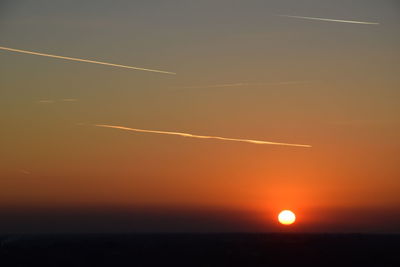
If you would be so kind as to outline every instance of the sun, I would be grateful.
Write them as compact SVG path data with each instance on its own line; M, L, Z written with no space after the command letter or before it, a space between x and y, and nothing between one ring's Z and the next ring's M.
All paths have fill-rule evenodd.
M292 211L288 210L284 210L280 212L278 216L278 220L281 224L286 225L290 225L294 223L296 219L296 217L294 213Z

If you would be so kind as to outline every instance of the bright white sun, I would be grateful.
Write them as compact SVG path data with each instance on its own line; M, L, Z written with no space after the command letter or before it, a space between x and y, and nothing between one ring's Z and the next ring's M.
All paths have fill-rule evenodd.
M279 213L278 218L279 222L284 225L290 225L294 223L296 219L296 217L294 213L292 211L288 210L284 210Z

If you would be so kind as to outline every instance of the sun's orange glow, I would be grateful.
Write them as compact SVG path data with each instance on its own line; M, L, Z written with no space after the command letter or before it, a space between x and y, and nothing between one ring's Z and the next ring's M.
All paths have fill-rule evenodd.
M294 223L296 219L296 217L294 213L292 211L288 210L284 210L279 213L278 218L279 222L284 225L290 225Z

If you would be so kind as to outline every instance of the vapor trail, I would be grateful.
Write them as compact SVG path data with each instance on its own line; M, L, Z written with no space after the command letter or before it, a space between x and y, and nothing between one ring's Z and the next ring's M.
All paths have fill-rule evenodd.
M24 169L19 169L18 171L23 174L28 175L30 174L30 172Z
M277 15L280 16L285 17L303 19L312 20L325 21L332 22L349 23L358 24L375 25L379 25L379 23L373 22L354 21L348 20L329 19L325 18L311 17L298 16L286 15Z
M47 54L31 51L22 50L13 48L3 47L0 46L0 50L4 50L14 52L28 54L47 57L55 58L73 61L83 62L97 64L115 67L144 71L160 73L167 74L175 75L176 73L165 71L159 70L149 69L138 67L122 65L110 63L91 60L85 59L75 58L62 56Z
M214 136L208 136L196 135L187 133L177 132L162 131L154 130L138 129L119 126L108 125L100 124L93 125L97 127L111 128L123 130L136 132L151 133L158 134L175 135L183 137L197 138L202 139L215 139L227 141L232 141L250 143L254 144L267 145L293 146L296 147L311 147L310 145L294 144L284 143L265 141L246 139L242 139L230 138Z
M216 88L233 87L252 86L272 85L286 85L297 84L308 83L312 81L283 81L281 82L263 82L255 83L257 82L249 83L244 82L240 83L232 83L220 84L216 84L197 86L185 86L173 87L176 88L186 88L190 89L205 88Z
M38 103L53 103L56 101L52 100L39 100Z

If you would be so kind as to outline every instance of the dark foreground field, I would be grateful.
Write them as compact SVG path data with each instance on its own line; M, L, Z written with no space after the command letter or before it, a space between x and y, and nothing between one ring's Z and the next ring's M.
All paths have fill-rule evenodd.
M124 234L96 235L9 235L0 237L0 266L189 266L319 266L400 266L400 235L322 234Z

